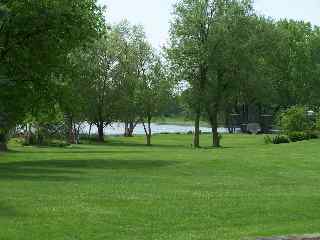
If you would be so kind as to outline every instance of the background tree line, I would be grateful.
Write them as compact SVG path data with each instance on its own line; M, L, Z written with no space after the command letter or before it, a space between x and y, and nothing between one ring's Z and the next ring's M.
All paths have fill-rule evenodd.
M269 109L274 113L281 109L296 105L305 105L311 108L317 108L319 104L319 62L319 45L320 41L319 28L306 22L289 20L276 21L259 15L254 11L252 1L242 0L181 0L175 6L175 11L170 33L171 39L167 52L176 78L188 82L189 87L185 95L191 112L195 120L195 127L194 146L199 148L200 121L201 117L206 118L212 127L213 146L220 147L220 138L218 131L219 116L232 112L238 112L237 106L252 104Z
M9 0L0 2L0 149L5 151L7 141L11 131L18 126L24 126L26 142L30 144L43 144L47 134L62 133L69 143L78 143L81 125L85 122L98 129L98 141L104 141L104 129L113 122L119 121L125 123L125 136L132 136L137 123L142 123L145 129L147 145L151 145L152 128L151 123L154 117L167 113L188 112L195 121L194 146L199 148L200 120L205 119L210 123L212 130L212 144L216 147L220 146L220 138L218 128L222 117L239 111L239 106L256 105L274 112L296 105L305 105L311 108L319 107L320 45L320 28L305 22L289 20L276 21L259 15L254 11L252 2L247 0L179 0L175 6L170 31L170 40L165 48L160 51L155 51L147 40L142 26L133 25L126 21L111 26L104 18L104 9L98 6L95 0L24 1ZM182 92L177 91L177 85L185 85Z

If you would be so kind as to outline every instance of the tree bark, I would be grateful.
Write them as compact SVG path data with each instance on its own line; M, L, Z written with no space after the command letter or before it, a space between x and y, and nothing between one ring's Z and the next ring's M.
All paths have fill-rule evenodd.
M198 110L195 117L195 130L194 135L193 144L195 148L199 148L200 146L200 119L201 115L200 110L199 108Z
M217 148L220 147L220 138L218 130L218 112L219 111L215 110L211 112L210 117L210 122L212 130L212 146Z
M152 134L151 123L151 117L148 117L148 129L147 142L147 146L151 146L151 138Z
M103 122L99 122L97 125L98 131L98 141L100 142L104 142L104 126Z
M73 120L72 116L70 114L66 114L67 128L67 142L70 144L75 144L76 142L75 138L75 134Z
M27 123L26 125L25 134L24 139L25 137L25 144L28 145L34 145L35 143L35 137L32 131L32 125L31 123Z
M218 131L218 115L220 107L221 95L222 88L221 84L223 76L223 71L218 71L217 82L217 92L212 105L210 106L209 104L207 111L209 116L209 120L211 125L212 131L212 146L215 147L220 147L220 137Z
M124 136L127 137L133 137L133 133L135 128L137 124L137 122L131 121L126 121L125 124L125 131Z
M90 123L89 126L89 130L88 137L90 141L91 135L92 125L94 124Z
M145 131L147 143L146 144L147 146L151 146L152 145L151 141L152 135L151 123L152 117L150 116L149 115L147 119L148 125L148 127L146 127L144 122L143 121L143 126Z
M125 128L124 137L128 137L129 133L128 134L129 130L129 126L128 128L129 124L128 121L125 121L124 126L125 124Z
M7 145L7 140L5 134L0 134L0 152L3 152L8 150Z

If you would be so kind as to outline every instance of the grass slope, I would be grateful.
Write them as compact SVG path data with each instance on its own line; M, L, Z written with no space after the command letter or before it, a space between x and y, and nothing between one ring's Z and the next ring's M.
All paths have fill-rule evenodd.
M190 148L191 136L181 135L154 136L155 147L143 147L143 136L130 139L113 138L105 145L82 145L64 149L23 147L11 145L12 152L0 155L0 240L41 240L45 239L64 240L101 240L105 239L120 240L170 240L241 239L245 237L311 233L320 232L320 147L320 141L303 142L285 145L264 145L262 136L225 136L223 140L224 148L218 150L207 148L196 150ZM202 136L202 144L209 146L211 136Z

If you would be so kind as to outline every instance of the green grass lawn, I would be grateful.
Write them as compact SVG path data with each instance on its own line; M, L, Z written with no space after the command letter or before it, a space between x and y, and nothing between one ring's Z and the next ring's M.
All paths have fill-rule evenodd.
M319 140L281 145L265 145L262 136L224 136L222 149L205 148L194 151L190 146L192 136L182 135L160 135L153 138L155 146L145 148L143 136L130 139L112 138L104 145L81 145L63 149L26 147L11 144L11 152L0 155L0 240L42 240L46 239L61 240L180 240L211 239L216 240L242 239L246 237L312 233L320 232L320 144ZM203 146L210 146L210 136L202 136Z

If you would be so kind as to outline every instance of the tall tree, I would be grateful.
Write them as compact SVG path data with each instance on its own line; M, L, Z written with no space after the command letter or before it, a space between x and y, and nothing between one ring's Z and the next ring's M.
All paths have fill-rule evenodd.
M191 106L194 112L195 120L194 147L200 147L200 120L203 109L203 97L208 79L208 57L209 37L214 18L219 0L181 0L175 6L174 17L170 31L170 45L167 52L176 73L181 80L188 81L192 91L191 92L193 96Z
M95 124L98 130L98 140L102 142L104 141L104 128L116 120L117 109L119 97L119 93L117 85L121 64L121 37L118 32L112 29L106 29L96 41L89 46L91 47L75 52L73 58L75 64L80 72L79 77L76 84L81 91L84 105L83 111L87 121Z
M64 0L55 1L51 0L37 1L28 1L12 0L10 1L1 1L0 6L0 82L0 107L0 113L2 121L0 133L1 146L5 146L6 136L11 128L15 126L19 120L23 119L24 115L29 109L29 104L32 100L34 91L50 93L48 82L53 80L52 75L60 73L60 64L64 63L68 53L73 49L82 44L95 35L100 26L103 21L100 9L96 4L95 0L74 1Z
M144 72L141 80L139 83L139 95L138 95L141 112L141 117L145 132L146 136L146 142L149 147L151 144L152 130L151 126L152 118L158 116L162 114L167 106L172 95L172 85L169 79L164 66L159 57L153 54L150 59L148 63L148 68Z
M125 123L125 131L124 136L131 137L136 126L141 119L139 114L140 108L137 97L139 84L143 75L144 68L148 60L151 49L150 44L148 43L142 26L136 25L131 25L128 21L124 21L115 26L115 30L121 35L121 57L117 83L119 90L119 95L118 118Z
M204 100L206 113L212 129L213 143L214 147L220 147L220 139L218 131L218 119L219 113L225 109L227 104L231 101L236 101L236 96L239 96L241 82L248 79L254 70L255 63L252 49L249 48L254 44L252 40L255 18L252 8L251 3L246 1L236 1L230 0L217 3L212 27L208 37L210 45L208 48L208 80L205 86Z

